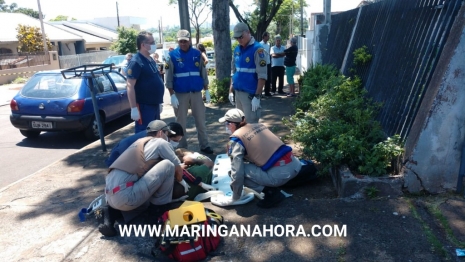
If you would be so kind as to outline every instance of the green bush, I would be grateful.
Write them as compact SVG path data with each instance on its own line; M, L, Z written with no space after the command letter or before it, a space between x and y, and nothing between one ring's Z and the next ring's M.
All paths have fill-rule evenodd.
M209 87L211 98L211 102L217 104L219 104L224 103L229 101L228 98L229 93L230 79L228 78L222 79L224 80L219 80L215 78L210 83Z
M354 64L359 66L364 65L371 61L373 55L369 54L367 46L365 46L365 45L360 48L356 49L353 53L354 57Z
M337 77L339 73L335 67L328 65L323 65L317 64L304 73L299 80L299 86L300 94L297 98L295 103L295 107L305 111L310 108L310 102L314 100L317 97L323 94L332 86L339 84L338 79L333 77Z
M386 174L387 169L390 165L390 161L402 153L401 141L397 136L392 139L389 138L383 142L384 134L378 121L374 120L381 104L374 103L371 99L366 98L367 91L363 88L359 78L350 79L337 74L334 68L318 65L304 74L303 85L301 92L308 100L297 103L297 113L284 121L285 125L292 129L289 137L302 146L304 156L312 158L320 162L323 169L322 173L329 173L330 168L346 164L352 170L367 175L377 176Z
M15 84L23 84L27 82L28 80L28 78L24 76L19 76L10 83Z

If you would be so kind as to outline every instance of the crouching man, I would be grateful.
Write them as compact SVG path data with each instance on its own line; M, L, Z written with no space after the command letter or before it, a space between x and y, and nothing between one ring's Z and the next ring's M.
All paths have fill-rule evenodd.
M157 206L167 204L172 201L173 188L175 180L185 186L187 192L187 186L182 177L182 171L181 164L172 147L169 142L168 136L176 133L168 127L166 123L160 120L150 122L147 128L147 137L139 139L124 151L111 165L106 180L105 194L109 209L113 208L121 211L125 221L129 221L136 216L147 209L150 204ZM114 227L115 217L111 216L111 212L104 212L104 224L99 225L99 231L106 236L115 236L117 232Z

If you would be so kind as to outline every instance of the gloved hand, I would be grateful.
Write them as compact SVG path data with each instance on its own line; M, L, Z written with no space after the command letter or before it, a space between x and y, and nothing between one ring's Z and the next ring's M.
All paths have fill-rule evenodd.
M158 105L161 107L159 107L160 115L163 111L163 104Z
M252 111L255 112L260 106L260 99L259 99L255 97L254 97L251 102L252 104Z
M132 109L131 107L131 119L135 121L137 121L141 118L140 117L139 111L137 107L133 107Z
M235 106L234 95L233 93L229 93L229 98L228 96L230 103L234 106Z
M183 187L184 185L185 191L185 193L187 193L190 187L185 181L184 179L180 182L179 182Z
M171 97L171 105L176 108L179 106L179 102L175 94L172 94Z
M205 93L206 103L210 103L211 99L210 93L209 90L205 90Z
M206 184L202 182L201 183L200 185L204 190L209 191L216 191L216 187L215 189L213 186Z

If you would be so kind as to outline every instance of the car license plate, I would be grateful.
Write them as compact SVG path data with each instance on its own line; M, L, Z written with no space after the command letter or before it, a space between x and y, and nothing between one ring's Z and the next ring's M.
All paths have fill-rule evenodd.
M53 128L52 123L53 122L44 122L36 121L32 121L32 128L45 129L51 129Z

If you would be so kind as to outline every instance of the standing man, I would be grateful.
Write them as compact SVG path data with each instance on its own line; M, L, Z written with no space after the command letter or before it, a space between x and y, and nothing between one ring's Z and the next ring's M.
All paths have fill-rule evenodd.
M297 38L296 37L292 37L290 41L291 45L291 46L284 51L285 55L284 64L286 67L286 73L287 81L289 85L289 92L288 97L292 97L296 96L295 92L295 88L294 77L296 66L296 59L298 52L297 42Z
M281 45L281 36L276 34L275 39L275 46L271 47L271 52L270 52L272 59L271 67L272 75L272 92L275 93L276 91L276 82L277 78L279 79L278 94L284 95L285 94L283 90L284 82L284 74L285 70L284 63L284 58L285 54L284 53L285 47Z
M123 63L122 69L121 73L125 76L126 76L127 66L128 68L129 63L131 60L133 56L133 54L131 53L127 53L125 56L125 61Z
M232 77L229 95L229 99L232 105L244 112L246 119L251 123L258 123L261 115L261 110L260 101L262 90L267 78L267 71L266 52L261 44L257 42L251 35L248 26L244 23L239 23L234 28L234 32L233 37L240 43L234 50L232 61ZM235 90L235 101L233 92Z
M158 71L157 66L153 59L150 56L156 49L155 41L151 33L143 31L138 34L136 39L137 47L139 51L130 62L127 68L127 91L129 102L131 109L131 117L135 122L135 133L145 130L147 126L151 121L160 119L160 115L162 108L164 89L163 82Z
M186 30L181 30L177 32L178 47L169 53L170 58L165 65L165 84L170 93L172 106L178 123L182 126L186 135L186 125L188 110L190 106L194 118L201 152L211 155L214 151L210 148L206 131L205 116L205 107L202 97L202 88L205 92L206 102L209 103L211 98L208 89L209 82L207 72L205 67L205 63L199 50L192 48L190 41L190 33ZM185 136L180 141L179 147L183 148L187 148L187 142Z
M270 96L274 95L270 93L271 73L270 45L267 43L269 39L269 34L268 32L264 32L262 35L262 40L260 43L263 47L267 53L265 54L265 58L267 58L267 78L265 84L265 96Z

